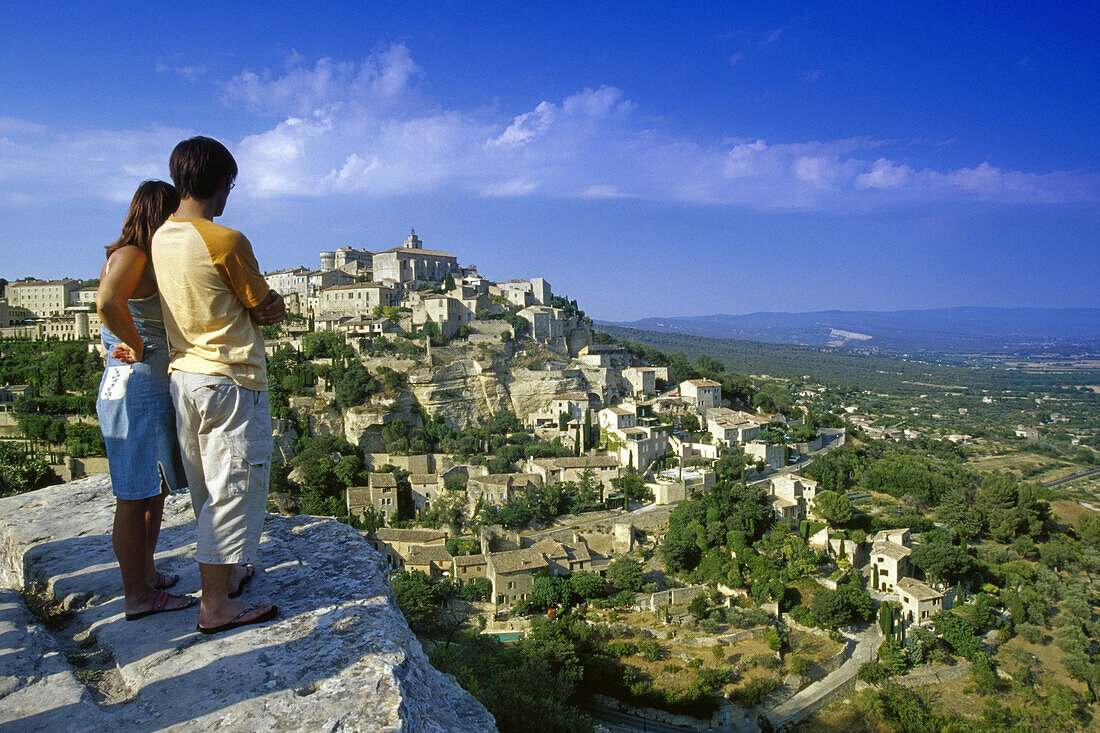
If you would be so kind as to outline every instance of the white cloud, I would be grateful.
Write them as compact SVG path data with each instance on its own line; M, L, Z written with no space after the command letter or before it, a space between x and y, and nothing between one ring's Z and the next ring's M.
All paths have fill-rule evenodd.
M913 170L905 165L898 165L884 158L878 158L870 171L857 175L855 181L856 186L860 188L874 188L878 189L897 188L906 184L913 179Z
M19 205L80 198L104 198L113 202L128 203L140 181L150 178L168 178L167 159L175 144L194 133L176 128L156 127L140 130L90 130L73 133L58 133L36 123L10 119L0 121L0 200Z
M223 85L228 100L241 101L255 111L276 115L308 115L334 106L351 105L384 105L399 99L407 92L411 78L421 73L404 44L395 44L359 62L339 62L329 58L319 59L312 68L301 67L302 57L295 51L288 59L285 72L280 76L265 68L260 74L246 69Z
M1005 170L987 162L941 171L914 164L915 146L855 136L838 140L770 143L729 129L729 139L705 143L672 131L664 121L643 116L620 89L609 86L582 89L559 100L533 100L527 109L501 111L491 106L473 106L468 110L439 108L412 83L421 73L407 47L397 43L355 63L323 58L310 65L293 53L283 71L241 72L223 85L227 101L278 118L235 143L227 140L240 165L238 196L309 198L338 192L366 197L417 194L448 188L488 197L635 198L696 204L722 204L764 209L865 209L914 202L986 201L1024 203L1100 200L1099 177L1071 172L1031 173ZM168 151L190 132L166 128L132 131L88 131L64 135L26 121L0 117L0 196L7 200L92 194L127 200L139 179L165 172Z

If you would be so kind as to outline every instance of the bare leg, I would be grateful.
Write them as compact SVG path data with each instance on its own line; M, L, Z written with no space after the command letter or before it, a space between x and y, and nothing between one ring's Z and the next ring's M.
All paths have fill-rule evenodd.
M159 579L154 556L161 526L165 499L168 487L165 483L162 487L162 493L146 500L148 503L144 517L146 548L145 560L146 576L149 586L156 586Z
M151 609L160 593L148 582L146 522L150 499L136 500L116 499L116 510L112 534L112 543L121 571L125 595L124 607L125 613L135 613ZM166 608L181 608L193 601L173 595Z
M202 586L202 595L199 613L199 625L205 628L211 628L231 622L240 614L250 608L251 604L227 598L235 570L238 573L241 566L237 564L216 565L199 563ZM238 620L247 621L262 615L270 610L272 604L258 604L255 609Z
M112 544L122 575L125 597L124 607L127 612L141 611L143 606L151 606L157 594L148 580L146 569L146 526L145 521L148 499L130 500L116 499L116 509L112 534Z

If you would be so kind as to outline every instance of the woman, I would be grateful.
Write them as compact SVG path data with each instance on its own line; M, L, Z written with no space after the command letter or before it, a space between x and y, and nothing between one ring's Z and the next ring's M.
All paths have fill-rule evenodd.
M168 345L149 251L152 235L180 203L173 185L159 181L142 182L134 196L120 238L107 247L107 261L101 273L95 304L102 323L102 344L109 355L97 399L97 412L105 442L116 507L112 540L121 571L125 594L124 609L127 620L190 607L197 599L166 592L180 577L156 571L154 553L161 525L165 495L178 487L183 475L168 380Z

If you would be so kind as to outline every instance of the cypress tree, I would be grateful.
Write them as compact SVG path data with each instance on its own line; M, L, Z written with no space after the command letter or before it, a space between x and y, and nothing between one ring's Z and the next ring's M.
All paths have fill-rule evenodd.
M879 616L880 628L884 636L890 636L893 631L894 622L893 615L893 607L888 603L883 603L881 607Z
M875 590L879 590L879 571L877 565L873 565L872 583Z

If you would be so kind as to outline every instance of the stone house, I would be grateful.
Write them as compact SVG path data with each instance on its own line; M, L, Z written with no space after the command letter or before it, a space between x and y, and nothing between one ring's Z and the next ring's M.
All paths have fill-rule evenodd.
M631 358L630 354L624 347L600 344L590 344L579 349L577 360L588 366L600 368L611 368L624 369L629 366Z
M609 490L611 486L611 481L622 474L617 458L609 455L581 455L583 456L552 458L536 458L527 460L527 469L541 478L543 485L569 481L578 482L582 479L586 471L591 471L594 478Z
M548 537L541 539L530 548L542 553L548 563L550 573L555 576L568 576L577 571L593 571L594 557L584 540L573 533L571 541L564 542Z
M8 412L12 410L13 403L21 397L25 397L30 400L34 395L34 390L30 385L14 384L9 384L11 383L0 386L0 413Z
M532 548L489 554L486 558L486 576L492 585L492 600L497 605L510 604L529 597L533 589L534 575L537 571L549 568L549 563L541 553Z
M519 311L518 315L528 321L531 327L531 335L534 340L542 344L552 346L564 344L565 326L566 320L562 309L539 305L530 305Z
M396 569L405 569L408 558L415 548L445 548L446 534L442 531L427 529L401 529L386 527L381 527L374 533L365 535L368 543L385 557L389 568Z
M431 508L431 502L443 491L443 485L438 475L434 473L426 474L409 474L411 500L413 501L414 511L418 514Z
M929 623L935 614L950 607L943 593L936 590L922 582L909 577L904 577L897 581L896 591L902 606L902 618L907 623L922 625Z
M781 474L772 477L769 483L769 500L772 504L776 517L780 519L793 517L801 519L807 516L812 506L812 501L816 497L818 484L813 479L793 474Z
M79 289L79 281L67 278L56 280L30 280L11 282L7 284L4 293L9 306L27 309L37 318L62 315L70 304L73 293Z
M398 488L396 477L391 473L371 473L369 475L368 486L348 487L346 501L349 514L354 517L362 515L368 507L377 510L384 520L388 522L398 518L399 509L398 494Z
M727 447L733 447L754 440L764 429L768 425L768 420L746 412L732 410L728 408L716 407L706 410L706 427L716 441Z
M529 473L510 473L508 474L491 474L484 476L471 476L468 480L466 491L467 505L467 514L472 517L477 510L478 501L495 506L501 506L510 498L528 486L537 488L540 484L540 478L537 474Z
M376 307L394 305L397 301L397 295L393 289L380 283L364 282L332 286L321 290L319 294L318 309L322 314L332 311L341 311L354 315L370 315Z
M752 440L742 444L743 453L757 461L761 461L767 465L770 470L777 471L786 464L786 447L781 444L771 444L757 440Z
M444 546L417 546L411 548L405 560L405 570L409 572L419 571L424 573L434 580L451 574L453 566L453 558Z
M705 379L692 379L680 383L679 387L681 398L701 413L711 408L719 407L721 403L721 384L713 380Z
M409 299L412 309L412 325L418 329L430 321L436 324L439 328L441 336L445 340L451 338L464 323L474 320L475 314L468 309L460 299L444 295L432 293Z
M599 427L604 430L621 431L635 427L637 419L635 410L622 406L613 406L601 409L597 415Z
M908 577L911 573L910 562L911 548L888 540L874 542L870 554L870 559L872 567L872 578L877 574L878 582L877 589L883 592L889 592L895 589L901 579Z
M659 377L664 381L667 377L667 368L643 367L630 367L622 371L622 376L631 386L632 394L639 395L650 395L656 393L656 382ZM664 376L657 377L663 371Z
M485 555L480 553L475 555L455 556L453 559L453 573L452 577L461 584L479 578L487 578L487 561Z

